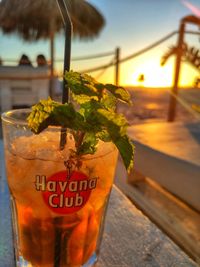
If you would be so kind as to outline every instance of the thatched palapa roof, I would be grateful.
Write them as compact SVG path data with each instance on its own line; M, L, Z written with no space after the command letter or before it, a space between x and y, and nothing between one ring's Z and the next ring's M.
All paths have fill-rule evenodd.
M30 41L41 39L41 38L45 39L49 38L52 30L52 26L51 22L53 21L54 28L54 32L60 32L63 28L63 22L60 13L59 9L55 0L2 0L0 3L0 26L4 34L5 33L11 33L15 32L24 39ZM65 0L73 25L73 30L74 36L78 36L81 38L91 38L97 36L105 23L103 16L101 14L97 9L87 2L83 0Z

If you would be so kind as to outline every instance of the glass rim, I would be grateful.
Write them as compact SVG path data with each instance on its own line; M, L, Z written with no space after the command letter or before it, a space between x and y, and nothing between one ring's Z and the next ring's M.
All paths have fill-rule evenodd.
M28 125L28 122L25 117L21 119L14 115L20 114L20 113L28 116L31 112L32 111L31 108L21 108L19 109L14 109L3 112L1 115L2 122L3 122L14 125L25 127L29 128L31 132L31 130ZM49 129L56 131L61 131L61 128L64 132L66 130L70 131L70 129L60 126L55 126L51 125L53 126L48 126L48 130Z
M29 108L22 108L20 109L14 109L7 111L3 112L1 115L1 117L2 121L7 122L13 124L21 125L23 126L27 126L28 124L28 123L25 119L21 119L13 116L13 115L19 113L17 114L24 112L22 113L27 113L27 114L31 112L31 109Z
M30 114L31 110L31 108L22 108L20 109L15 109L7 111L1 114L2 122L9 125L17 126L18 129L28 129L31 133L31 129L28 126L28 121L24 118L26 117L19 119L16 115L21 113L22 114L26 115ZM63 128L60 126L48 126L44 131L58 132L60 135L61 131L61 130L65 131L69 133L72 131L70 128ZM113 151L117 149L113 146L114 147L110 148L105 152L98 156L102 157L113 152ZM92 157L84 160L87 160L93 159L96 157L93 155L90 156Z

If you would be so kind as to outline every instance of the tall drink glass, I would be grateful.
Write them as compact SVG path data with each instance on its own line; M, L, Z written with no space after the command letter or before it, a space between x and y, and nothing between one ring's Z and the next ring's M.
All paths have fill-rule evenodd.
M27 109L8 111L2 115L7 179L10 192L14 239L14 246L16 258L16 266L53 267L66 267L93 266L97 258L103 230L104 219L108 200L112 185L117 157L117 151L112 143L99 143L97 152L93 155L89 155L76 160L70 157L71 151L75 150L73 137L70 130L66 129L67 133L66 144L65 148L61 151L59 146L60 140L60 128L54 127L50 127L38 135L33 134L30 130L27 125L26 119L31 111Z

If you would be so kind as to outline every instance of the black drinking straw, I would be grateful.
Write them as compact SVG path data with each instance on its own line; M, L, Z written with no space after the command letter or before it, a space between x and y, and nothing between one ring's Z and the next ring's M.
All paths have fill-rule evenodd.
M64 78L65 71L70 71L71 47L72 26L72 24L67 8L66 4L64 0L57 0L57 2L63 21L65 28L65 41L64 58L63 79L62 98L62 102L63 104L69 101L69 90L68 85L65 79ZM54 267L58 267L60 266L62 250L62 232L61 227L62 221L62 217L58 217L54 219L55 227L55 238L54 259ZM60 149L63 149L65 145L66 141L66 131L65 129L61 129L60 144Z
M63 104L69 101L69 90L67 82L64 78L65 71L69 71L70 69L71 49L71 43L72 31L73 29L72 24L68 10L66 4L64 0L57 0L58 8L59 6L60 11L63 21L65 28L65 40L64 59L63 78L62 98L62 102ZM60 149L63 149L65 145L66 141L66 132L63 128L61 131L60 144Z
M70 69L71 50L71 44L72 28L72 24L69 13L68 12L66 4L64 0L57 0L58 5L63 21L65 28L65 42L64 57L64 61L63 76L65 73L65 71L69 71ZM63 82L62 101L62 103L65 103L69 101L69 89L66 81L64 78Z

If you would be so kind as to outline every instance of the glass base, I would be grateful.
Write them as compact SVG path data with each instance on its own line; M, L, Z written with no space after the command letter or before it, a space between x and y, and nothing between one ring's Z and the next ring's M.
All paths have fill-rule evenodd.
M19 256L19 260L17 261L17 265L15 266L20 267L36 267L34 266L29 262L25 260L22 256ZM97 257L96 253L94 253L87 262L88 263L84 263L86 264L79 266L82 267L93 267L97 261ZM61 267L69 267L67 266L58 266ZM48 267L48 265L43 266L46 267ZM42 265L41 267L43 267Z
M87 264L86 262L83 266L82 264L82 267L90 267L94 266L94 265L97 261L97 257L96 253L94 253L87 262Z

